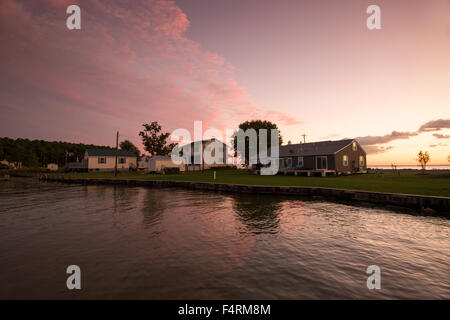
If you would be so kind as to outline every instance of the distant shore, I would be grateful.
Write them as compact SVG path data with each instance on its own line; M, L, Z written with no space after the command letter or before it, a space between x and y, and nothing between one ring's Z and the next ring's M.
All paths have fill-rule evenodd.
M393 169L390 167L380 167L382 166L378 167L368 168L368 172L371 173L381 172L390 173L394 173L398 172L402 173L417 174L424 173L422 172L424 171L419 168L415 169L411 168L402 168L398 167L397 169ZM444 168L439 168L435 167L431 168L427 168L425 171L425 174L443 174L450 173L450 168L446 168L446 166L441 166Z

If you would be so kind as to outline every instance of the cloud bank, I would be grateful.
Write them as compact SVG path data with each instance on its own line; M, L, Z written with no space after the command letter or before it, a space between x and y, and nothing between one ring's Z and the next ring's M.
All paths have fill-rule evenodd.
M419 134L416 132L404 132L392 131L392 133L381 136L368 136L358 137L356 138L360 144L364 145L368 145L385 144L392 141L402 139L408 139L413 136L417 136Z
M257 118L263 118L284 125L299 124L298 120L279 111L262 109L235 80L233 66L221 55L201 49L199 44L187 38L185 34L190 22L185 14L173 1L157 0L143 1L139 0L121 1L95 0L80 2L82 29L69 31L66 27L66 8L72 1L61 0L27 1L3 0L0 4L0 65L2 72L0 79L0 108L8 113L2 118L0 134L39 137L46 135L71 140L81 140L97 143L107 143L116 129L136 137L141 123L157 120L169 131L180 127L191 129L195 120L203 120L204 127L233 128L241 121Z
M433 136L439 139L446 139L450 138L450 135L443 134L439 134L435 133L437 134L433 134Z
M437 120L433 120L426 123L419 128L419 132L430 131L439 131L442 129L446 129L450 128L450 119L439 119Z
M384 135L380 136L367 136L357 137L356 139L360 144L364 146L367 153L372 154L385 152L393 148L392 146L384 147L378 145L388 143L395 140L409 139L410 138L418 135L424 132L429 132L438 131L450 128L450 119L440 119L427 122L421 126L420 126L418 130L413 132L405 132L393 131L389 134ZM450 135L440 134L433 134L433 136L439 139L444 139L450 137ZM434 144L429 147L445 146L446 145L440 144Z

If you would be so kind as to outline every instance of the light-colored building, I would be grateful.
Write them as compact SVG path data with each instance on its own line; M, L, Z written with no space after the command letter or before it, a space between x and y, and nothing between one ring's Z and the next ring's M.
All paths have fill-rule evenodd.
M3 160L1 160L0 163L2 166L9 167L11 169L17 169L22 168L22 162L19 161L15 162L10 162L5 159Z
M179 171L184 171L185 167L184 163L178 164L174 163L171 158L170 156L157 156L157 155L148 159L148 163L149 171L152 172L163 172L164 168L178 168L181 170Z
M47 163L47 169L53 171L57 171L58 169L58 164L53 163L49 163L48 165Z
M0 161L0 165L2 165L6 167L10 167L10 163L5 159Z
M88 171L111 171L115 169L116 153L116 149L88 149L85 153L85 157L84 159L87 164ZM134 153L124 150L118 150L117 165L118 170L122 171L137 167L137 157Z
M197 171L210 169L217 168L221 168L229 166L227 163L227 145L221 141L214 138L210 139L201 141L201 144L193 142L190 144L191 152L191 159L190 164L185 164L185 171ZM213 143L217 144L218 148L222 149L222 155L220 163L213 163L211 164L205 163L204 159L200 159L199 154L201 153L197 149L201 146L203 150L202 154L204 155L206 148ZM211 153L211 157L215 157L215 149L213 149Z

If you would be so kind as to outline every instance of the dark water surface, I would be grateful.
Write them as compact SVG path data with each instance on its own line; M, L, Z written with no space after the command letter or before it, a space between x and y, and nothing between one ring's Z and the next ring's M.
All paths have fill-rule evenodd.
M9 182L0 182L0 298L141 298L222 299L381 298L450 298L450 220L439 217L428 217L397 213L379 208L366 208L328 202L306 201L272 196L234 195L175 189L152 189L136 187L69 185L39 182L31 179L14 179ZM81 266L82 289L70 291L66 288L66 267L73 264ZM381 267L381 290L368 290L366 269L370 264Z

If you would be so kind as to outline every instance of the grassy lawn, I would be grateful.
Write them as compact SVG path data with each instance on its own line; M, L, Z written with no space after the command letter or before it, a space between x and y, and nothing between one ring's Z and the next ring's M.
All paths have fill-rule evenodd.
M128 172L118 174L117 179L161 180L170 180L237 184L256 185L295 186L313 186L346 189L399 193L427 195L444 196L450 197L450 174L446 173L440 174L429 174L425 175L406 173L399 175L385 173L381 175L369 174L335 177L266 176L261 176L249 174L244 170L221 170L217 171L217 179L213 181L213 172L208 170L203 173L199 172L192 172L175 175L165 175L134 173ZM100 178L115 179L114 174L107 172L97 172L93 173L73 173L64 175L67 178Z

